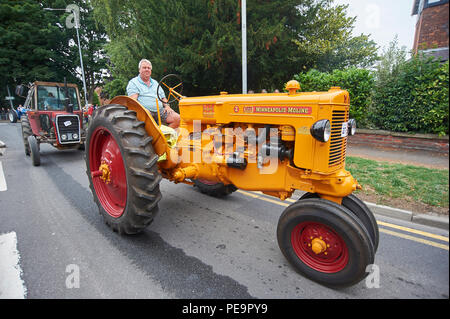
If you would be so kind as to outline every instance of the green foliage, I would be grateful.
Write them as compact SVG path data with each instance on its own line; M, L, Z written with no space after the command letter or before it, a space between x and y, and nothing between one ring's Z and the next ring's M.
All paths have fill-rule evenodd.
M165 0L92 0L97 21L104 25L111 41L106 49L111 61L111 70L115 83L106 86L116 90L118 83L136 76L138 61L143 58L149 58L153 64L153 78L158 79L168 73L177 73L183 78L185 94L189 96L196 95L215 94L223 90L233 93L241 92L241 37L240 0L197 0L187 1ZM370 64L376 56L374 43L364 36L351 38L354 20L345 16L347 6L333 6L332 0L283 0L265 1L259 0L247 2L247 34L248 88L255 90L274 88L279 84L287 81L298 71L316 67L321 70L329 70L347 65Z
M94 105L100 105L100 99L97 93L94 90L93 94L92 103Z
M332 86L338 86L349 91L351 107L350 116L356 119L359 127L373 128L401 132L432 133L442 135L448 134L449 130L449 63L441 64L432 58L419 55L407 60L407 49L397 47L396 37L382 56L374 72L365 69L351 68L329 72L321 72L317 70L312 70L298 74L294 78L300 82L303 91L326 91Z
M52 8L65 9L68 4L74 4L80 7L80 35L87 86L91 99L94 88L102 82L102 70L106 65L106 61L102 47L106 41L106 35L90 14L90 0L0 0L0 72L2 76L0 80L0 97L3 101L6 84L13 90L16 84L25 84L35 81L48 81L63 82L65 77L67 82L76 83L82 89L79 54L76 38L76 29L66 27L66 18L71 14L64 11L47 11L43 8Z
M397 49L394 42L387 52L383 55L382 62L377 69L377 80L373 97L373 105L370 115L370 120L376 127L393 131L431 133L442 135L449 134L449 96L449 63L441 64L433 58L420 55L414 56L409 60L405 60L405 49Z
M56 26L50 24L50 17L48 13L42 10L38 2L30 0L14 1L16 0L0 0L0 73L2 76L0 80L1 97L4 101L5 88L7 84L13 92L15 84L32 82L37 79L44 80L50 80L59 76L58 69L53 67L51 60L56 58L56 54L51 49L57 37L61 34Z
M121 79L115 79L113 80L105 83L105 85L103 88L105 93L109 99L111 99L116 96L121 95L126 95L126 88L128 81L129 80Z
M351 67L358 67L362 68L372 66L377 59L377 47L374 41L370 40L368 36L362 34L356 37L351 37L355 17L348 17L346 11L349 5L339 5L331 9L328 5L318 7L315 15L309 17L308 23L301 27L301 34L304 35L293 39L298 48L298 55L294 58L300 62L300 68L296 70L306 70L312 68L325 72L330 72L336 69L341 69Z
M333 86L338 86L348 91L349 93L351 106L350 109L350 117L356 119L359 127L363 127L367 126L367 112L371 102L371 96L374 83L374 77L373 73L365 69L361 69L353 67L343 70L335 70L331 72L320 72L316 70L311 70L305 73L301 73L293 77L300 82L302 91L328 91Z

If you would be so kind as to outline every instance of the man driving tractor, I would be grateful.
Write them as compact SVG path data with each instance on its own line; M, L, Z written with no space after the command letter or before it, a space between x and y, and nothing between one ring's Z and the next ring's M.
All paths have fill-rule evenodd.
M150 61L146 59L142 59L139 63L139 75L129 81L126 89L128 96L136 100L149 110L156 122L158 121L157 98L157 94L163 102L168 102L162 89L157 92L158 82L151 78L152 69L152 65ZM171 108L168 103L165 103L161 106L159 106L161 119L163 123L167 123L171 128L175 128L179 127L180 121L180 115Z

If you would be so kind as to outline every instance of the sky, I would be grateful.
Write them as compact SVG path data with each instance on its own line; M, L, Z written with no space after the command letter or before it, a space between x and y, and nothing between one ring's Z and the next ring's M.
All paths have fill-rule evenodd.
M374 40L380 48L378 53L382 54L384 48L387 48L389 44L394 38L397 33L398 39L399 47L405 46L408 51L412 49L413 45L416 21L418 16L411 16L414 0L335 0L335 4L349 4L348 15L353 17L356 16L356 21L354 25L353 35L359 35L363 33L367 35L371 35L370 39Z

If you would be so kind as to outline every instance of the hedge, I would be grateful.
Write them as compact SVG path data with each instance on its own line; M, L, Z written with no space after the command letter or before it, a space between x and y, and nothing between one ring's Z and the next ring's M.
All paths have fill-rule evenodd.
M350 117L355 119L357 122L359 127L368 125L367 118L367 110L371 102L372 91L375 83L374 75L371 71L364 69L350 68L343 70L334 70L333 72L329 73L320 72L316 70L311 70L306 73L301 73L294 76L294 79L300 82L301 90L305 92L310 91L327 91L333 86L338 86L348 91L349 93L351 106L350 111Z
M396 73L387 79L378 81L374 87L373 104L369 114L369 121L378 127L387 130L402 132L432 133L442 135L449 134L449 62L441 64L432 58L414 57L400 65Z
M379 129L400 132L429 133L443 135L449 134L449 62L441 64L432 58L426 58L417 56L400 64L396 70L389 76L377 77L377 72L364 69L351 68L344 70L336 70L330 73L325 73L313 70L295 75L294 78L299 81L303 91L326 91L332 86L338 86L349 91L350 97L350 117L355 118L359 127Z

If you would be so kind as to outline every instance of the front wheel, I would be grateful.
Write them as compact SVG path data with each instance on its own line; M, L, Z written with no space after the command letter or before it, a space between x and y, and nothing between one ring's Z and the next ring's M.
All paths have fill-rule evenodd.
M28 143L31 155L32 162L33 166L39 166L40 164L40 153L38 141L34 135L30 135L32 136L28 136Z
M30 146L28 142L28 137L32 135L33 134L32 131L29 121L28 117L25 114L21 119L21 123L23 142L26 156L30 156L31 150L30 151Z
M98 110L91 120L87 136L85 157L88 177L95 202L108 226L121 234L135 234L140 232L152 222L158 211L158 203L161 198L159 185L161 178L157 165L158 156L154 151L151 143L152 139L145 130L145 123L137 120L136 113L121 105L108 105Z
M379 231L377 222L374 215L370 210L364 203L364 202L352 194L350 194L342 199L342 205L351 211L361 221L368 232L372 241L374 248L375 252L377 251L379 243ZM306 193L299 199L302 200L312 198L319 198L319 195L315 193Z
M277 237L279 246L283 254L296 270L310 279L326 286L337 288L349 286L358 283L367 275L366 267L374 262L374 249L368 233L360 221L345 207L323 199L305 199L289 206L280 217L277 229Z

